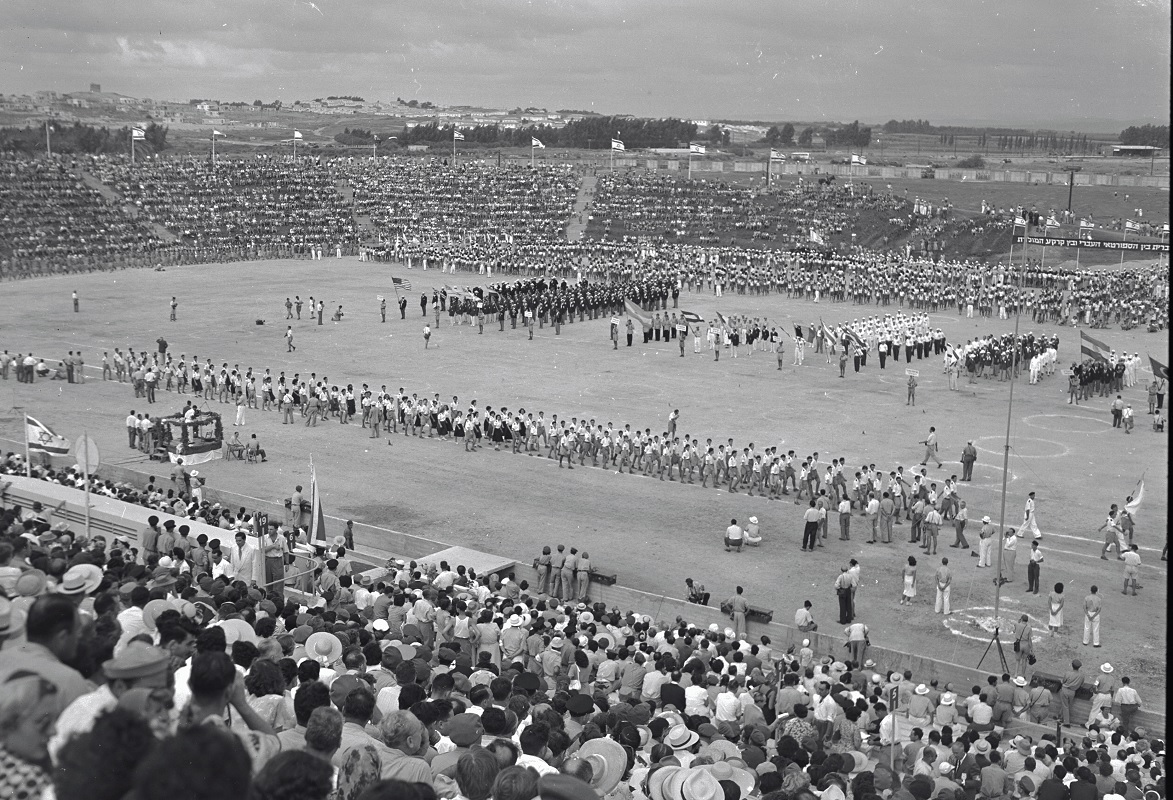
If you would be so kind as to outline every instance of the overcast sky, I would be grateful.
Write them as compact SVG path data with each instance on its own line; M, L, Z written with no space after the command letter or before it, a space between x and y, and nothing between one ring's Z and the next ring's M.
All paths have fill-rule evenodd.
M804 0L708 0L252 0L3 0L4 23L0 32L0 92L79 91L98 81L106 91L159 99L286 100L355 93L370 99L413 98L443 104L569 108L638 115L809 121L925 118L937 124L966 119L1030 125L1059 120L1168 120L1170 103L1170 0Z

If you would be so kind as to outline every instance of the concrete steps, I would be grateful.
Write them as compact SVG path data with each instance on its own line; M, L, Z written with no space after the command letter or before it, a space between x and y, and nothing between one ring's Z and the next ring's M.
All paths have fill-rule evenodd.
M597 180L595 176L585 176L579 190L574 208L567 226L566 232L567 240L573 242L580 240L585 233L589 208L594 196L594 190Z

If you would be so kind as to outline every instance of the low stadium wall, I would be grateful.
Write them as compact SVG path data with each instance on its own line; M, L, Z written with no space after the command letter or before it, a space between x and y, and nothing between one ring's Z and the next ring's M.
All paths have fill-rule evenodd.
M680 618L701 627L716 623L723 629L730 625L730 617L719 610L721 598L713 597L711 606L700 606L679 598L648 593L617 583L591 581L588 600L669 623ZM936 678L942 686L950 682L961 696L967 696L973 685L985 686L987 677L1000 671L996 654L987 656L988 671L872 644L866 653L886 672L911 670L919 682ZM63 521L80 530L85 520L84 491L21 476L0 476L0 498L6 506L18 503L27 508L36 500L45 507L50 523ZM377 580L386 572L377 566L389 558L421 559L448 548L449 544L384 528L355 523L356 539L379 542L379 547L357 546L355 553L359 561L377 565L368 572ZM847 656L840 625L827 626L823 631L804 633L792 625L771 621L749 618L746 631L752 641L766 634L775 649L799 648L803 639L808 637L815 652L841 659ZM91 533L105 536L124 535L135 546L152 510L92 493L90 497ZM240 507L268 514L275 519L285 519L286 510L282 503L263 501L219 490L205 489L205 499L236 509ZM97 472L100 478L142 486L148 476L126 467L104 465ZM1136 714L1135 723L1164 738L1165 715L1145 708ZM519 562L513 571L518 579L537 585L538 572L527 562ZM204 532L211 538L224 538L225 530L200 523L191 523L193 538ZM749 602L779 616L790 616L790 609L771 608L768 598L750 597ZM1074 719L1086 719L1090 709L1089 696L1076 697ZM24 446L0 438L0 448L20 451ZM327 523L328 535L340 534L343 525ZM55 458L57 465L72 466L73 458ZM599 564L596 569L605 574L613 565ZM1055 665L1057 672L1065 671L1065 665Z
M906 167L817 163L773 162L769 172L775 176L814 175L833 175L844 178L905 179L920 179L977 182L1037 183L1067 186L1071 172L1059 171L938 168L929 172L921 167ZM659 170L700 173L737 173L766 174L766 161L695 159L690 164L685 160L624 157L613 159L616 168ZM1149 176L1105 174L1077 172L1074 177L1076 186L1104 186L1150 188L1170 188L1170 176Z

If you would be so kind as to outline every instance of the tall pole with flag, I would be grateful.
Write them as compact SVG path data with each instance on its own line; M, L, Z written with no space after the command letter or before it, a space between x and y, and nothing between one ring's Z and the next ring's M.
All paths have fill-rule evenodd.
M1014 242L1015 234L1018 228L1022 227L1024 231L1024 253L1027 249L1027 221L1025 217L1020 214L1016 214L1012 226L1011 248L1009 258L1008 271L1013 269Z
M133 165L135 162L135 142L145 140L145 132L142 128L134 127L131 131L131 160Z
M211 136L212 152L212 163L214 167L216 160L216 151L215 146L217 137L221 137L225 135L217 130L213 129Z
M611 142L610 163L610 171L614 172L614 154L616 151L625 152L625 146L621 139L616 138L612 138ZM618 130L616 136L619 136Z
M534 160L535 148L544 149L545 145L537 138L531 136L531 169L534 169Z
M454 125L453 130L453 141L452 145L453 149L452 161L454 167L456 164L456 141L462 141L466 138L464 136Z
M26 477L31 477L31 463L30 459L31 451L37 451L52 455L63 456L69 454L71 447L70 441L65 437L58 435L48 426L25 413L25 447Z
M45 130L46 148L47 156L51 157L52 154L51 149L51 134L49 122L47 119L45 122Z
M693 154L704 155L706 151L704 146L706 145L690 143L689 146L688 174L688 178L691 179L693 159L692 158Z
M327 542L324 521L324 516L319 489L316 478L316 473L311 455L310 462L310 497L311 509L308 530L308 543L312 546L325 546Z
M1045 269L1045 260L1047 244L1051 229L1059 227L1059 223L1054 216L1048 216L1044 221L1044 233L1043 246L1040 267Z
M1130 230L1139 232L1139 224L1132 220L1125 220L1124 225L1124 232L1123 243L1127 243L1127 235ZM1122 246L1121 251L1120 264L1123 265L1125 250Z
M297 142L303 138L302 133L298 130L294 130L292 139L293 149L293 156L296 161L297 155Z

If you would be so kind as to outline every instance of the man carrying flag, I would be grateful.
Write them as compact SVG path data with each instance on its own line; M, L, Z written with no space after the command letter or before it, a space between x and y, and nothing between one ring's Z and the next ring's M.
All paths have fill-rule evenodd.
M1081 330L1081 351L1083 355L1098 361L1107 363L1109 360L1108 356L1111 351L1110 347L1104 343L1088 335L1085 331Z
M652 322L648 314L629 299L624 301L624 307L627 314L639 322L642 327L645 344L649 339L650 333L652 329Z
M1162 411L1169 374L1168 366L1163 364L1150 356L1150 364L1154 376L1152 389L1151 393L1154 397L1154 401L1149 404L1154 407L1150 409L1150 413L1154 413L1159 417Z

